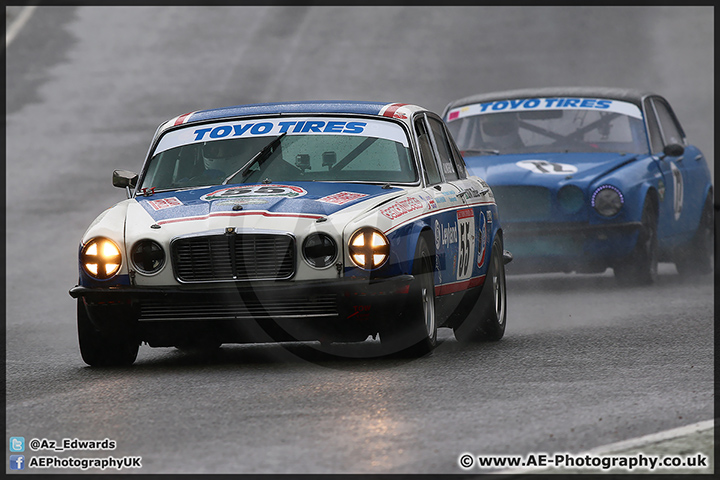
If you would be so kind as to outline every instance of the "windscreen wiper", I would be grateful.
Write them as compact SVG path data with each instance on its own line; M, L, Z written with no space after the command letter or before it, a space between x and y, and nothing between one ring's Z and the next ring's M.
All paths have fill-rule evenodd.
M264 147L239 169L225 179L222 183L224 185L226 184L241 172L244 178L248 173L251 167L257 162L259 165L267 159L274 149L280 142L281 138L285 136L288 132L283 132Z

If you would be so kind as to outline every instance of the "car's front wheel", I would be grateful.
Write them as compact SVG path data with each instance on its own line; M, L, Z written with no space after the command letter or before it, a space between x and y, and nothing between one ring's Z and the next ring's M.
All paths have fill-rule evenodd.
M124 366L131 365L136 359L139 348L139 342L130 335L111 335L97 330L92 323L82 299L78 299L77 308L77 321L79 345L82 358L89 366Z
M504 336L507 317L507 303L505 264L502 253L503 249L503 242L498 236L493 243L490 263L485 284L478 300L484 313L481 317L469 317L461 324L454 328L454 335L459 342L498 341Z
M658 244L657 229L658 217L656 209L650 198L646 198L643 207L641 219L641 225L636 246L631 255L614 266L614 274L619 283L626 285L648 285L653 283L657 280L658 260Z
M404 311L391 328L381 333L380 337L384 352L391 354L402 354L406 356L417 357L423 356L433 350L437 343L437 321L435 307L434 267L432 254L425 237L421 236L416 249L413 272L415 279L410 287L408 295L408 308Z

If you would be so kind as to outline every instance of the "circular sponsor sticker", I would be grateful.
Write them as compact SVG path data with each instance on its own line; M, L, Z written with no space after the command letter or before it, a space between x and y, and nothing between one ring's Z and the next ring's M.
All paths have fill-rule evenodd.
M206 201L222 199L250 198L265 197L283 197L292 198L306 195L307 191L300 187L295 186L268 184L255 185L237 186L218 190L202 196L201 199Z
M516 163L517 166L531 171L531 172L543 174L566 175L576 173L578 169L574 165L551 162L543 160L524 160Z

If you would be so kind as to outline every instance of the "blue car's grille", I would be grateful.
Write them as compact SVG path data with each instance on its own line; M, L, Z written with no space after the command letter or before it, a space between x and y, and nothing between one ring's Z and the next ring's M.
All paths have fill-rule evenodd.
M551 217L551 197L549 189L544 187L532 186L492 186L498 208L499 214L503 222L508 221L535 221L547 219Z
M229 234L225 235L204 236L179 239L173 242L171 249L176 278L182 282L240 281L289 279L295 274L295 248L294 239L287 235L259 234Z

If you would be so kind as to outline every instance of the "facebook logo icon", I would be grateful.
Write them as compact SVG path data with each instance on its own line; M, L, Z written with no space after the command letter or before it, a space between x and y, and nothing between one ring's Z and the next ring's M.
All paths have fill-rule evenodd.
M11 455L10 458L10 469L13 470L23 470L25 461L24 455Z

